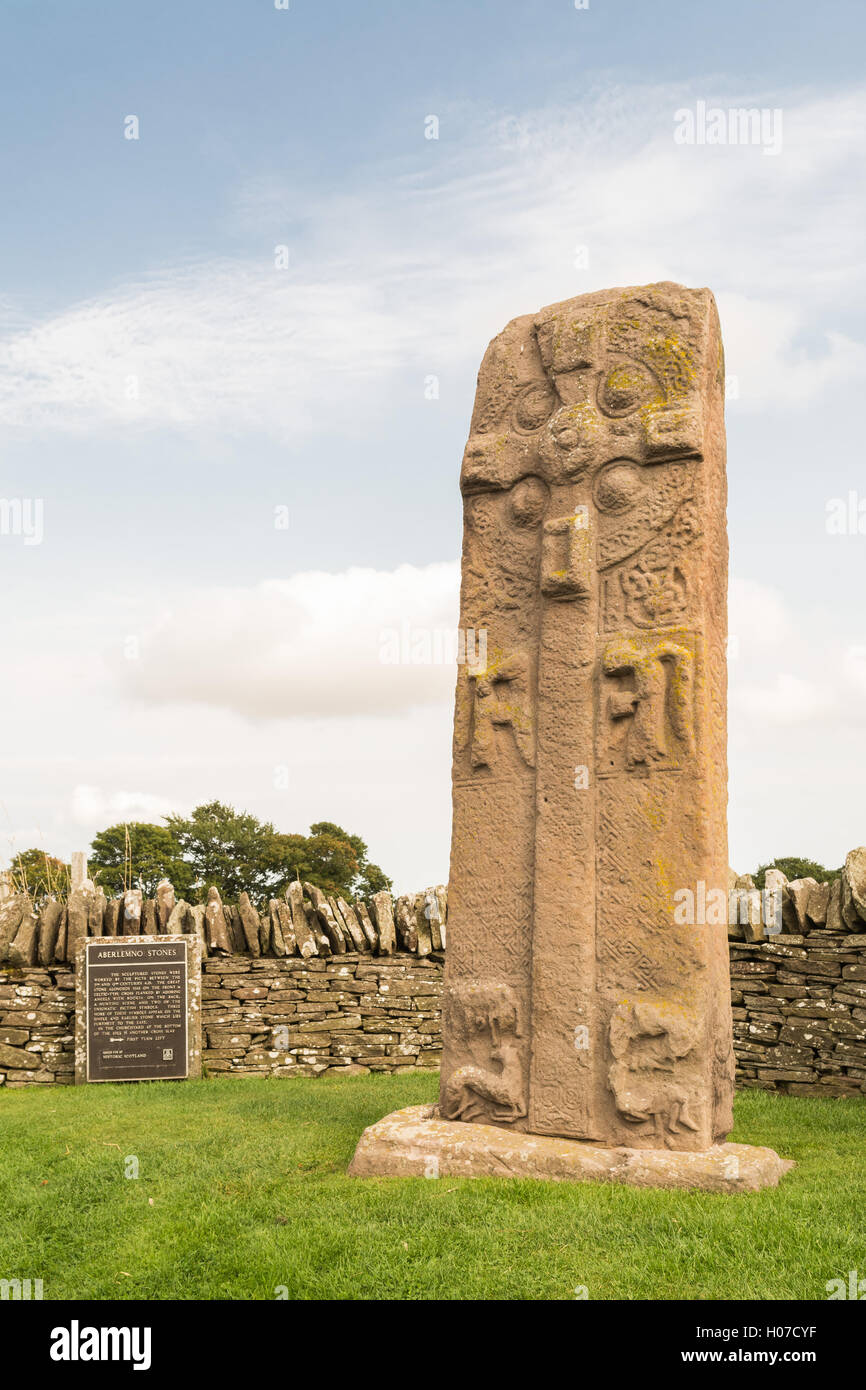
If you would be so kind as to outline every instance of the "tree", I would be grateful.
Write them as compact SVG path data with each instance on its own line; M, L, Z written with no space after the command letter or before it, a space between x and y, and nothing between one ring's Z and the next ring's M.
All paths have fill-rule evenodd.
M69 866L60 859L47 855L42 849L32 848L14 855L10 867L16 889L26 891L34 900L52 893L61 894L67 891L69 879Z
M309 880L328 894L350 897L366 896L392 885L379 866L369 863L366 843L333 823L321 822L311 826L310 835L276 833L273 824L215 800L195 808L189 816L170 815L163 826L141 823L112 826L93 839L90 864L93 877L111 894L137 883L152 897L160 877L169 877L180 897L203 900L209 886L214 886L230 901L246 890L255 901L285 890L294 879Z
M193 882L193 873L183 858L178 838L170 828L153 824L136 822L115 825L97 834L92 841L89 865L91 876L110 895L122 892L127 888L140 885L146 896L152 896L160 879L164 877L171 881L179 897L187 895Z
M772 867L781 871L789 881L809 877L819 882L829 881L841 874L841 869L829 869L817 862L807 858L791 857L778 857L769 863L759 866L754 876L754 881L757 888L764 888L766 871Z
M255 898L264 897L280 880L281 870L276 833L272 824L260 821L251 813L239 812L217 800L195 808L189 817L173 815L166 818L168 828L178 843L181 856L191 872L198 895L203 896L209 886L216 886L224 897L235 898L244 890Z
M393 887L393 881L385 875L384 871L378 865L371 863L365 863L358 889L358 896L365 898L371 897L376 893L384 890L391 891Z
M367 857L367 846L361 838L350 834L333 822L317 822L310 826L310 836L278 835L277 840L284 871L281 887L297 877L308 879L327 894L349 898L369 896L383 888L391 888L391 883L378 865L371 864Z

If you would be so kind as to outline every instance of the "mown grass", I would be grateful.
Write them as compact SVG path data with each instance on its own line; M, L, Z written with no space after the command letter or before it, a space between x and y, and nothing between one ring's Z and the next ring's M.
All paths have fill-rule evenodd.
M735 1140L769 1145L798 1163L779 1188L740 1197L642 1190L613 1185L501 1180L348 1179L345 1170L362 1129L389 1111L435 1098L436 1075L408 1074L319 1080L235 1080L0 1091L0 1278L43 1278L45 1299L273 1299L281 1285L292 1299L572 1299L581 1285L592 1299L824 1299L826 1281L855 1269L866 1276L866 1101L789 1098L751 1091L737 1095ZM130 1158L138 1159L138 1179L125 1177Z

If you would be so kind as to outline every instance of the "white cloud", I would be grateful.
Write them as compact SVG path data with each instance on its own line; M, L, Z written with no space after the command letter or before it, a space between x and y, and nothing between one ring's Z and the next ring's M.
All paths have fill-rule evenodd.
M767 404L804 408L811 404L831 386L866 380L866 346L837 331L826 329L818 332L819 348L811 353L795 344L808 319L801 306L791 303L779 303L736 294L720 293L717 300L725 338L726 374L736 379L736 399L747 407L760 407Z
M828 713L834 706L834 697L830 691L818 684L787 672L780 672L769 686L743 685L735 691L735 708L739 712L759 718L765 725L788 725L808 723Z
M830 722L852 718L854 708L851 657L842 651L828 618L817 611L796 617L781 591L753 579L732 575L729 586L729 701L731 737L741 739L760 730L764 738L773 730L794 725L811 726L816 733Z
M289 271L274 269L270 245L257 258L186 266L117 289L26 327L14 312L0 341L0 418L10 427L81 432L122 427L266 431L284 439L342 418L356 429L368 411L382 410L399 371L474 370L484 343L516 313L599 286L666 278L713 285L723 307L729 374L737 376L744 406L803 406L832 384L866 379L866 349L840 326L863 276L859 231L866 219L866 191L851 175L866 153L862 93L785 104L785 150L771 161L757 147L689 148L673 144L673 113L695 95L685 89L651 88L591 95L580 105L489 119L462 112L463 141L442 145L430 169L359 169L357 185L328 196L291 194L273 177L238 190L239 219L260 246L281 225L285 206L303 210L307 232L292 249ZM574 268L577 244L588 247L589 270Z
M795 625L782 592L753 579L731 575L728 596L728 628L736 656L748 654L749 647L761 652L768 646L790 641L795 632Z
M45 844L45 837L41 827L33 824L10 827L0 832L0 865L4 860L8 864L12 863L16 855L33 847L43 848Z
M331 281L299 280L265 262L216 262L163 275L122 289L107 297L72 307L50 320L0 340L0 407L7 423L28 429L51 428L83 433L106 427L263 430L280 434L310 425L308 400L315 382L320 397L326 381L331 392L340 390L331 372L349 374L360 389L367 378L398 366L400 344L393 341L391 319L377 303L376 289L338 275Z
M149 703L191 702L228 710L254 719L383 715L453 699L455 667L448 653L454 650L458 608L459 566L442 562L422 567L404 565L391 572L354 568L334 574L316 571L299 573L286 581L269 581L250 588L209 588L184 594L143 634L140 661L117 663L116 670L125 693Z
M158 820L173 809L167 798L147 793L121 791L107 793L100 787L79 782L71 791L71 817L75 824L92 829L101 828L108 824L139 821L150 822Z
M844 676L853 688L861 695L866 695L866 645L860 644L850 647L844 652L843 667Z

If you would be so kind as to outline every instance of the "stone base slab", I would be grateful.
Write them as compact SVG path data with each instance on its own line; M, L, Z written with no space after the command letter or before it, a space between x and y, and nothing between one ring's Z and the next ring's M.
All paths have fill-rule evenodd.
M747 1192L778 1185L780 1177L795 1165L768 1148L728 1143L700 1152L608 1147L590 1142L515 1132L495 1126L442 1120L436 1106L412 1106L388 1115L364 1131L348 1170L350 1177L508 1177L544 1179L551 1181L608 1181L647 1187L696 1189L724 1193Z

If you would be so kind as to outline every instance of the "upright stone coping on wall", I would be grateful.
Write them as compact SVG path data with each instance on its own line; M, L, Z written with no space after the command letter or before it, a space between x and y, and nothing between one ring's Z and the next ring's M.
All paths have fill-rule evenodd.
M667 283L590 293L515 319L489 346L482 363L461 476L464 516L460 628L485 637L484 653L458 670L453 743L453 818L442 1076L436 1134L488 1172L473 1125L514 1136L514 1173L539 1174L516 1135L548 1136L576 1146L573 1177L587 1175L579 1145L667 1152L664 1173L700 1187L710 1180L696 1153L712 1166L732 1125L734 1067L725 914L713 925L682 922L674 913L676 889L706 883L727 903L726 784L726 598L727 562L723 355L716 307L710 292ZM373 1131L361 1139L365 1172L399 1173L413 1142L426 1152L423 1126L405 1121L402 1151ZM616 1167L617 1180L634 1181L629 1164Z
M446 947L447 890L443 885L399 897L395 904L389 891L379 891L367 901L328 898L319 888L308 883L292 882L283 899L272 899L258 910L244 891L236 904L223 901L217 887L208 887L206 903L194 905L177 899L169 879L159 881L154 899L145 897L140 887L111 898L88 877L85 856L73 854L71 889L65 902L48 895L35 905L26 891L15 892L9 877L0 875L0 962L22 968L75 962L81 942L99 936L164 936L178 933L195 935L200 940L203 956L226 956L246 951L255 956L322 958L357 951L378 957L390 955L397 947L423 956Z

